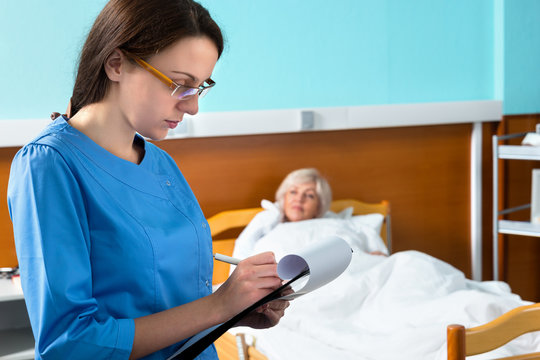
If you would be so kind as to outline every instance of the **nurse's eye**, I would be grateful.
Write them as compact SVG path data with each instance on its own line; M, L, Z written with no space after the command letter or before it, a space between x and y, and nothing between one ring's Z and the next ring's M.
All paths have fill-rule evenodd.
M198 86L192 85L191 85L189 81L183 80L173 80L177 86L187 88L197 87Z

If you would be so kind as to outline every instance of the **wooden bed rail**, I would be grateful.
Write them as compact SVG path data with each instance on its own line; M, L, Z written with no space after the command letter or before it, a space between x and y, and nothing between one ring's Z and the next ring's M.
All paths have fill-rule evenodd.
M507 343L513 339L528 332L540 331L540 303L523 306L518 307L483 325L467 329L463 326L454 324L447 327L447 348L448 360L464 360L466 356L481 354L495 349ZM540 359L540 353L527 354L505 357L504 360L511 360Z

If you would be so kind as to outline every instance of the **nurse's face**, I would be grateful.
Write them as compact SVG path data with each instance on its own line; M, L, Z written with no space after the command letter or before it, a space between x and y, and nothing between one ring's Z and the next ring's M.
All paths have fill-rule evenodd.
M126 74L120 82L119 101L123 117L130 127L145 137L155 140L163 139L170 129L174 129L182 120L185 114L195 115L198 111L198 105L199 95L194 95L182 100L171 96L172 90L151 73L138 64L130 62L125 58ZM177 84L189 87L196 87L205 84L205 80L210 78L215 65L218 59L218 52L214 43L208 37L188 37L180 40L148 59L147 63L158 70Z
M299 184L291 186L287 191L284 198L284 210L285 220L293 222L315 218L317 214L319 203L319 199L316 190L316 184L312 181L307 183Z

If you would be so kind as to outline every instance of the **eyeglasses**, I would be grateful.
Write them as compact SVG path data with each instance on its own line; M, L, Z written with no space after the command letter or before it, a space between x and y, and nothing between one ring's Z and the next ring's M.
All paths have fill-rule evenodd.
M213 80L209 78L205 81L206 85L202 85L198 87L190 87L178 84L162 73L151 65L145 61L134 55L124 50L123 51L124 54L133 60L140 66L149 72L158 79L166 85L172 90L171 96L178 100L187 100L196 95L200 98L204 97L212 87L216 84Z

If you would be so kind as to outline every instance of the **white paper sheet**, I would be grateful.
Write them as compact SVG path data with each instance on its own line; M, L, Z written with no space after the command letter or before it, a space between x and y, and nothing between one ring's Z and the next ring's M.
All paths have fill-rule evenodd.
M349 265L352 257L352 249L346 241L336 236L330 236L314 244L295 253L284 256L278 263L278 275L281 279L286 280L290 279L305 269L309 269L309 274L304 281L300 282L297 286L293 286L294 293L290 295L283 297L283 299L293 299L312 291L330 282L342 274Z

